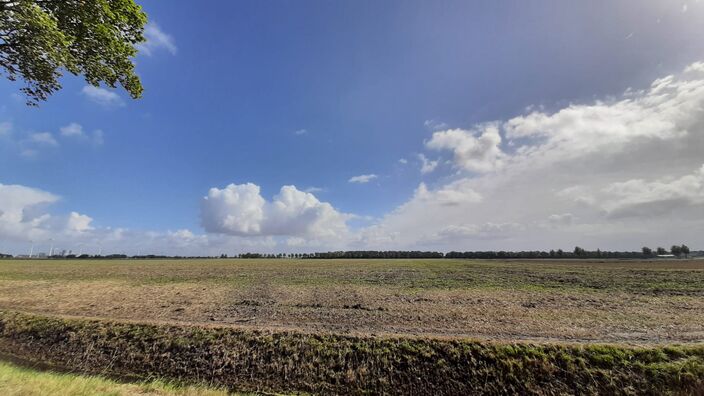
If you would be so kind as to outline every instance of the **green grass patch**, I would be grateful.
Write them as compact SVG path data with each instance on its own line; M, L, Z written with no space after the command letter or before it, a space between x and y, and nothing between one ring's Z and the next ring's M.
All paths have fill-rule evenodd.
M555 290L600 292L622 292L651 295L679 295L704 296L704 267L681 266L676 262L640 261L617 261L595 262L583 261L561 262L546 260L539 261L465 260L443 259L391 260L243 260L4 260L0 261L0 280L58 281L62 282L95 281L122 281L138 285L149 284L196 283L240 286L255 285L265 281L275 285L300 286L335 286L340 285L392 287L410 290L439 289L443 290L482 289Z
M5 396L53 395L72 396L94 396L98 395L111 396L143 395L206 396L224 396L229 393L224 390L210 389L205 387L183 386L162 381L152 381L137 383L124 383L97 376L86 376L75 374L40 371L15 365L10 363L0 361L0 392Z

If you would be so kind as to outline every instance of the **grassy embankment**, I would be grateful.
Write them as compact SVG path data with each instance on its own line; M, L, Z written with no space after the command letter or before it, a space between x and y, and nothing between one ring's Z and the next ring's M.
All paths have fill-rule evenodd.
M83 319L66 319L4 311L0 315L0 350L24 358L88 373L104 373L111 376L137 379L164 378L181 383L204 383L239 391L305 392L347 394L498 394L704 394L704 346L668 346L641 348L598 345L542 345L522 343L494 343L463 340L391 337L360 337L248 330L235 328L155 325Z

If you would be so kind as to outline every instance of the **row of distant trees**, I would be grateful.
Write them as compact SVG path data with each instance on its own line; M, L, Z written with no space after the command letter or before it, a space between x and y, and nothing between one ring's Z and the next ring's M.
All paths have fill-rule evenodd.
M446 258L489 259L549 259L572 258L614 258L618 259L635 258L649 258L671 254L677 257L689 257L690 249L685 244L672 246L669 251L664 248L659 247L654 250L648 247L643 247L641 251L603 251L599 249L592 251L588 251L578 246L571 251L565 251L561 249L546 251L470 251L463 252L453 251L446 253L431 251L346 251L303 253L281 253L275 254L245 253L232 256L234 258L265 259L383 259ZM147 255L129 256L122 254L116 254L101 256L83 254L79 255L53 256L49 258L64 259L161 259L212 258L214 257L188 256ZM0 258L10 258L13 256L0 254ZM228 254L222 254L218 258L228 258Z
M689 247L684 244L677 246L679 245L674 245L670 248L669 253L677 257L683 256L688 257L690 253ZM663 247L659 247L654 250L648 247L642 247L642 254L647 257L652 257L658 255L667 255L668 251Z
M453 251L446 253L431 251L340 251L330 252L274 254L246 253L237 255L238 258L280 258L313 259L367 259L416 258L459 258L482 259L521 259L598 258L649 258L670 253L678 257L684 256L689 257L690 249L685 245L673 246L669 252L662 248L658 248L654 251L648 248L644 248L640 251L603 251L599 249L590 252L578 246L571 251L565 251L561 249L546 251L472 251L461 252ZM226 258L227 254L220 257Z
M445 258L460 258L483 259L550 259L573 258L644 258L643 252L633 251L603 251L599 249L590 252L578 246L572 251L565 251L561 249L546 251L484 251L450 252L444 255Z
M245 253L237 255L238 258L293 258L300 259L334 259L367 258L443 258L444 254L440 252L426 251L337 251L335 252L297 253L262 254L258 253ZM221 258L227 258L227 255L221 255Z

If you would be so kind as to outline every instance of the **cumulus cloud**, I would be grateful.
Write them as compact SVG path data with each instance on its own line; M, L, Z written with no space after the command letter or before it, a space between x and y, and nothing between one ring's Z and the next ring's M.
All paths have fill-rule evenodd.
M237 185L233 183L222 189L211 188L201 204L201 218L204 229L209 232L238 236L284 236L314 238L340 238L348 232L346 222L351 216L337 211L328 203L319 201L313 194L299 190L294 186L283 186L278 194L269 202L261 196L260 187L251 183Z
M0 124L0 136L5 142L8 147L14 149L22 157L30 159L38 157L43 151L61 146L56 135L60 136L65 139L71 139L75 141L90 142L97 146L103 144L103 131L97 130L90 134L86 133L83 128L79 123L74 122L59 128L59 132L55 135L49 132L13 131L14 127L12 123L8 122L4 122Z
M35 253L48 253L51 244L57 253L63 250L91 254L101 253L191 255L212 255L244 253L248 251L267 252L278 252L284 245L293 250L307 251L313 246L332 246L341 236L329 237L347 231L344 221L350 216L330 212L331 208L324 203L316 202L308 197L302 197L293 189L284 189L265 211L266 215L270 209L275 218L263 223L261 230L291 227L292 230L304 231L301 237L281 237L251 234L233 235L215 233L199 234L187 229L156 231L93 226L93 217L75 211L56 213L51 210L60 199L58 195L38 189L20 185L0 185L0 253L28 254L32 245Z
M303 135L307 134L309 132L305 129L299 129L295 131L294 130L294 135L300 136Z
M502 140L498 127L495 123L478 126L472 130L454 129L436 132L433 134L431 139L426 143L426 147L432 150L441 151L445 150L453 152L454 156L454 166L459 169L481 173L489 172L497 169L502 165L505 156L500 147Z
M54 146L58 146L58 143L51 133L47 132L42 132L38 133L33 133L29 135L29 141L41 145Z
M444 206L456 206L469 203L469 204L480 202L482 199L481 195L475 191L471 183L467 180L463 179L447 185L435 190L429 190L425 184L421 183L414 193L413 200L428 204Z
M699 61L701 62L695 62L687 66L684 71L686 73L704 73L704 62Z
M612 218L637 217L650 218L694 207L704 211L704 165L692 173L678 177L669 177L656 180L633 179L611 183L596 191L586 192L578 186L566 189L562 192L562 196L567 196L595 206Z
M285 185L272 199L264 199L259 186L250 183L211 189L201 203L201 222L207 234L199 235L186 230L152 233L92 227L88 217L50 214L45 208L59 198L41 191L21 189L21 205L12 189L0 190L0 235L26 235L53 232L72 236L73 240L96 238L122 246L144 249L157 245L174 252L229 252L235 249L258 251L298 249L375 249L502 250L570 248L577 244L586 248L635 249L644 245L665 245L684 242L692 246L704 245L704 172L702 156L704 145L704 65L694 62L680 73L655 79L651 85L604 100L565 106L551 112L542 107L529 107L524 113L502 120L455 129L436 130L425 144L426 150L450 154L454 172L442 175L439 166L437 183L420 183L406 202L359 229L347 225L351 217L309 193ZM377 175L359 175L349 182L367 182Z
M421 153L422 154L418 154L418 157L421 162L421 174L425 174L430 173L434 171L438 165L439 161L435 160L433 161L428 159L425 155Z
M80 140L91 142L93 145L98 146L102 145L104 142L104 132L99 129L95 130L90 134L85 133L82 125L75 122L73 122L59 129L62 136L70 138L76 138Z
M469 220L469 214L473 213L477 205L482 202L483 198L474 188L470 180L461 179L434 189L429 188L425 183L421 183L415 190L411 199L384 216L381 220L369 227L360 230L352 244L355 248L368 249L379 249L398 248L403 249L428 248L432 246L431 242L436 241L439 230L450 225L466 224L465 220Z
M116 93L107 89L101 87L97 87L90 85L85 85L82 90L82 94L90 100L104 107L117 107L124 106L124 102L120 96Z
M702 172L702 150L704 146L704 66L699 61L686 67L683 72L655 79L650 86L639 90L630 89L621 95L592 103L572 104L550 113L542 107L529 107L526 113L509 119L475 125L468 128L436 131L425 144L428 150L450 152L456 173L437 186L420 185L409 200L360 233L357 243L359 247L377 242L400 248L475 249L536 249L580 245L614 249L635 248L644 244L687 242L704 245L704 200ZM486 224L521 225L497 230L491 239L481 229Z
M374 179L378 177L376 174L364 174L362 175L354 176L349 179L348 181L349 183L353 183L362 184L367 183Z
M565 226L570 225L574 222L575 218L571 213L565 213L561 214L551 214L547 219L549 224L553 226Z
M64 228L70 232L83 232L94 229L91 225L93 220L91 217L76 212L72 212L67 216Z
M67 137L80 137L84 136L83 127L79 124L75 122L73 122L61 128L60 129L61 135Z
M428 129L434 131L446 129L448 128L448 124L438 121L434 120L430 119L432 120L427 120L424 122L424 126Z
M209 232L237 235L258 235L262 233L262 225L264 218L264 208L266 201L260 194L260 187L251 183L237 185L231 184L223 189L211 188L201 205L201 217L203 227Z
M79 231L90 225L90 218L84 216L74 212L66 217L54 216L47 212L47 208L58 201L59 197L48 192L20 185L6 185L0 184L0 237L17 240L27 240L49 236L56 232L60 233L64 232Z
M480 225L474 224L452 225L444 227L435 235L435 239L445 242L452 241L462 241L468 239L501 239L509 237L516 232L524 230L524 226L517 223L496 223L488 222Z
M177 53L178 49L172 36L166 33L154 22L149 22L145 28L144 34L146 42L139 45L139 50L149 56L153 55L158 49L164 49L172 55Z

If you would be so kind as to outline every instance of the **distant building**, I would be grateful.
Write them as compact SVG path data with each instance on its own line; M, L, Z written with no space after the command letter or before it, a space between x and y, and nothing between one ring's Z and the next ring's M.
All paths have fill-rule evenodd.
M675 255L671 254L663 254L661 255L657 255L657 257L662 258L675 258Z

